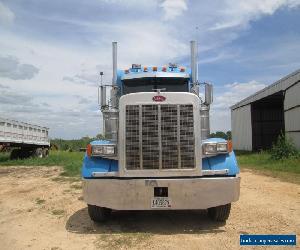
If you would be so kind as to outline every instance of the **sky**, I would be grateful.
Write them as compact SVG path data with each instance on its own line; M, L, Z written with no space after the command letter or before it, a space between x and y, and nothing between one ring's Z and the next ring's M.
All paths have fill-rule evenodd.
M86 136L94 136L102 131L101 115L97 102L97 86L99 82L99 72L104 71L104 82L110 85L112 77L111 41L118 41L118 68L123 69L129 68L133 62L149 66L159 66L174 62L184 66L190 66L190 40L198 40L199 77L200 82L211 82L214 86L214 102L211 108L211 131L230 131L230 106L292 72L300 68L300 0L250 0L246 1L234 0L112 0L0 0L0 117L24 121L49 127L51 137L68 139Z

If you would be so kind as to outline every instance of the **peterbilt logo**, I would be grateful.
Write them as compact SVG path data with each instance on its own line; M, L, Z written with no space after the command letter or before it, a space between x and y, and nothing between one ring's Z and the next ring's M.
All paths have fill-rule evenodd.
M159 95L155 96L154 95L152 99L154 100L152 101L158 102L162 102L166 100L166 97Z

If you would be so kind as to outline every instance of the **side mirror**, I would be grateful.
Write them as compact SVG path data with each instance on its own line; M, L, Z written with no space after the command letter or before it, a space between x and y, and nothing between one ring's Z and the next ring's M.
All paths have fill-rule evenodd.
M213 101L213 88L212 84L208 83L205 83L205 102L203 102L207 105L210 105Z

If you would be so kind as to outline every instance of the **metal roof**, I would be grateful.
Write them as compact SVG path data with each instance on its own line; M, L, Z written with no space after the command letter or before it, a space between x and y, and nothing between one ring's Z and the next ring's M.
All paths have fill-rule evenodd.
M261 99L271 95L280 91L283 91L287 89L295 83L299 81L300 81L300 68L292 73L282 78L274 83L259 91L253 94L239 102L230 107L233 110L240 107L247 105Z

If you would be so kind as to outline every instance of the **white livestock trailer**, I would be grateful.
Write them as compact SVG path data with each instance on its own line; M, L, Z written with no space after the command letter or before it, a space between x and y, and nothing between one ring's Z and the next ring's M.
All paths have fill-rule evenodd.
M0 118L0 151L6 148L14 148L11 152L11 159L30 157L28 156L34 156L42 158L48 156L50 144L50 141L48 135L49 128L31 124L14 120Z

